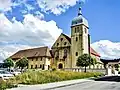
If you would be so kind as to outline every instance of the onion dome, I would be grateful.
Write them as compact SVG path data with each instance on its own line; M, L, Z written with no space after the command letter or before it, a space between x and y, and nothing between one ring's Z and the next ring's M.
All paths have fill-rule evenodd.
M79 9L78 16L73 19L72 22L72 26L83 24L84 25L87 27L90 27L88 25L88 21L84 18L81 11L81 6Z

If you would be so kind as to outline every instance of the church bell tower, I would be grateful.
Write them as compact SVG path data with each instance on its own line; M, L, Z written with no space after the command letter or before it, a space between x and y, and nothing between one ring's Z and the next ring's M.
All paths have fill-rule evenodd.
M76 64L77 58L83 54L89 54L89 43L88 38L89 34L88 36L89 32L88 34L89 25L88 27L88 22L83 16L81 11L81 7L79 7L79 9L78 16L76 17L72 20L71 29L71 51L72 57L71 55L72 59L72 68L76 68L77 67Z

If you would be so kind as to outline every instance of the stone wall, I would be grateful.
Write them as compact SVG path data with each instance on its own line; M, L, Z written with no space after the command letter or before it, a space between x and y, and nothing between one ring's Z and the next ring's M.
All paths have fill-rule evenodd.
M66 68L63 70L68 71L80 72L84 72L84 68ZM106 70L104 69L86 69L87 72L103 72L101 73L105 74Z

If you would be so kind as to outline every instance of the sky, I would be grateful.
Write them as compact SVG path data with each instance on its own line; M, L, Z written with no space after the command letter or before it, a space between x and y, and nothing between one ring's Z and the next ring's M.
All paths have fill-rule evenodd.
M19 50L29 48L44 46L52 46L52 45L61 33L64 33L70 36L71 30L70 28L72 19L77 16L78 13L79 3L81 1L85 3L82 6L82 12L84 17L88 20L89 24L89 32L91 36L91 47L92 47L100 54L102 58L108 58L112 59L116 58L120 58L120 38L119 40L120 26L119 24L120 18L119 19L120 13L120 5L119 7L120 1L118 0L68 0L0 0L0 61L1 61L10 56Z

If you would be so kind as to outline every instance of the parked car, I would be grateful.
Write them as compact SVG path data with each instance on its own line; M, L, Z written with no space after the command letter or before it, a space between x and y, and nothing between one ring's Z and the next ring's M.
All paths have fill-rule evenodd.
M15 70L13 69L12 71L12 68L9 72L14 75L16 76L17 75L21 74L21 72L17 70Z
M0 78L4 80L6 80L13 77L15 76L9 72L4 70L0 70Z

